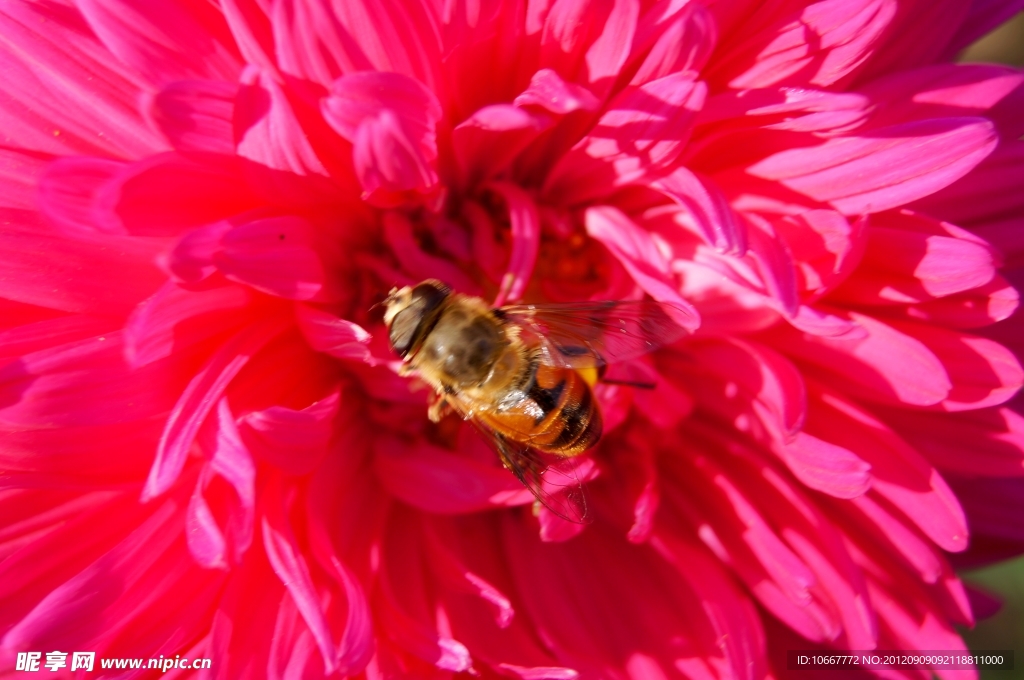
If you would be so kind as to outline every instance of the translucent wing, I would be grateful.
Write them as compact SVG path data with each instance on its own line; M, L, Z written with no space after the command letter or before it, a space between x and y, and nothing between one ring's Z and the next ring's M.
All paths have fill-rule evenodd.
M589 522L586 498L577 470L577 465L583 459L578 456L565 458L543 453L524 444L507 438L495 431L491 430L478 421L473 421L495 447L504 465L532 492L536 499L556 515L567 521L578 524Z
M597 367L631 360L676 341L698 325L699 321L695 311L651 300L634 301L603 301L557 304L513 305L500 308L497 313L520 328L524 341L541 349L541 360L548 364L576 369Z
M586 499L577 469L584 456L562 457L541 452L524 443L508 438L486 424L486 407L469 403L462 395L448 395L447 400L464 419L470 421L498 454L503 465L511 472L529 489L536 499L556 515L567 521L578 524L589 522Z

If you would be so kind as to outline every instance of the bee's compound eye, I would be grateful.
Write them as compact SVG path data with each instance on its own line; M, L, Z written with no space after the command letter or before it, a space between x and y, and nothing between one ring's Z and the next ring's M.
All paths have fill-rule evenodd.
M410 306L397 313L391 323L389 330L389 340L392 350L403 357L408 354L417 329L422 318L422 312L414 306Z
M391 322L389 330L389 340L393 350L404 358L412 349L424 321L433 318L433 313L450 294L450 289L439 281L429 280L421 283L414 287L410 293L409 303L395 315Z
M437 307L451 292L449 288L439 281L431 279L423 282L414 287L411 293L411 305L419 304L423 306L424 313L431 311Z

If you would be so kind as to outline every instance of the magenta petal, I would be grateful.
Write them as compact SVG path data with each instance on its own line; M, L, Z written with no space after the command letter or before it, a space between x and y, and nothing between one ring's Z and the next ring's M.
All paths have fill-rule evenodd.
M871 487L871 466L853 452L817 438L801 431L792 442L779 445L778 450L790 471L803 483L809 487L834 497L847 499L859 497Z
M38 153L9 149L0 149L0 208L9 208L33 211L40 207L38 183L50 165L49 159L40 157Z
M268 25L273 26L274 38L273 45L278 65L283 72L327 86L342 74L358 71L370 72L374 70L373 65L341 22L330 3L310 2L306 0L288 0L273 4Z
M204 489L211 483L213 474L227 482L234 492L234 497L230 500L224 535L229 539L224 551L210 566L226 567L228 562L236 565L240 563L243 555L252 543L253 537L256 492L255 487L256 466L249 451L243 442L226 399L222 397L218 403L216 414L205 422L199 436L203 448L209 460L203 473L206 479L200 480Z
M284 329L284 319L271 317L237 334L216 352L190 382L171 412L166 425L142 495L143 501L151 499L169 489L181 471L202 423L231 381L254 354Z
M871 465L872 479L870 493L877 493L895 506L937 545L950 552L959 552L967 547L968 535L966 518L958 500L938 471L887 426L853 403L827 393L821 401L823 407L812 413L808 420L808 433L854 452Z
M767 221L754 214L747 214L747 221L750 228L746 230L748 235L749 246L748 257L756 263L760 277L767 293L788 317L795 315L798 305L795 261L785 243L781 240Z
M221 248L213 254L213 263L229 279L249 285L258 290L288 299L307 300L315 297L323 290L325 279L324 267L313 244L313 226L300 217L285 216L257 219L240 224L223 235L220 242Z
M464 181L468 184L485 179L504 170L524 148L550 126L551 121L543 116L531 113L519 107L502 104L483 107L452 130L452 141L455 154L464 175Z
M428 278L436 278L443 281L454 289L472 294L479 294L479 285L459 267L449 260L424 251L420 246L414 232L414 225L407 215L399 210L386 211L383 217L384 237L405 272L416 280L422 280Z
M641 229L631 220L617 209L609 206L587 208L585 215L586 228L589 235L604 244L625 268L641 288L657 301L670 304L673 320L691 333L699 327L700 319L696 310L678 293L678 287L672 283L667 262L648 232Z
M330 174L313 143L313 137L279 83L266 71L250 65L243 72L236 104L234 121L238 155L257 164L257 168L247 168L247 179L258 190L279 202L304 204L319 203L336 198L339 190L328 178Z
M583 86L563 80L559 74L550 69L539 69L531 78L528 88L516 97L513 102L516 107L536 106L556 115L564 115L577 111L594 111L601 105L597 97Z
M308 305L297 305L296 310L296 318L303 335L314 350L327 353L338 358L368 361L370 357L368 346L371 339L370 334L358 325Z
M239 422L242 437L253 454L259 458L290 474L300 475L312 472L328 451L328 446L335 427L335 420L339 412L340 392L335 392L303 409L296 410L280 406L272 406L267 409L246 414Z
M57 155L85 154L119 158L137 158L163 150L167 147L139 114L141 79L129 72L97 39L78 11L64 4L17 3L5 5L0 12L0 31L7 47L0 52L0 69L4 74L7 95L0 104L0 118L7 143L17 147Z
M830 203L840 212L849 215L877 212L896 207L935 192L963 176L995 148L997 139L993 125L987 120L975 118L916 121L870 131L858 136L832 139L817 147L782 151L752 165L747 172L757 177L778 181L783 185L817 200Z
M3 211L0 227L0 267L5 277L0 296L7 299L72 312L94 313L107 316L125 315L140 301L153 293L165 278L153 263L163 246L160 242L110 235L98 235L80 240L61 236L39 222L37 216L19 211Z
M221 16L212 8L199 3L157 6L120 1L102 2L95 0L82 0L78 5L89 24L112 53L145 77L150 84L158 87L175 80L210 78L227 81L235 81L242 67L232 48L233 43Z
M97 209L96 196L99 190L118 175L124 167L124 163L93 157L67 157L60 158L49 164L39 182L39 206L42 213L49 221L68 234L96 232L125 235L126 231L118 219L112 219L103 211Z
M125 357L131 366L139 367L169 356L176 351L202 341L242 322L243 317L230 313L245 308L251 301L251 296L244 288L237 286L224 286L202 291L186 291L169 281L152 297L137 307L127 321L125 329Z
M227 569L227 542L209 506L203 497L201 491L202 482L199 482L195 491L190 499L186 512L185 525L187 544L191 555L200 566L210 569Z
M329 673L337 667L337 653L328 622L317 595L308 565L288 526L282 509L275 509L274 513L262 518L262 531L263 543L268 559L287 590L314 638L322 656L324 664ZM283 499L273 499L277 504L283 503Z
M858 0L842 2L820 2L805 6L799 3L785 3L783 11L763 13L777 21L747 37L720 58L722 73L718 78L727 79L729 87L736 89L756 89L780 83L830 85L858 69L872 53L896 15L897 5L887 0Z
M674 73L686 71L701 71L709 59L717 41L717 27L711 13L699 4L685 4L666 21L655 21L663 18L664 8L653 6L640 21L634 46L634 53L645 51L637 48L653 40L630 84L637 85Z
M495 182L488 186L504 198L508 206L512 244L512 250L500 292L494 302L494 306L501 306L508 301L517 302L521 300L527 284L531 277L539 251L541 238L540 220L536 205L530 195L511 183Z
M177 81L166 86L153 98L150 115L165 137L176 150L184 152L208 152L224 154L234 154L235 146L233 121L238 85L232 82L214 81Z
M235 158L204 158L201 162L176 153L154 155L126 166L101 188L96 197L96 219L139 236L177 236L186 229L212 222L245 210L258 204L258 199L247 189ZM189 201L181 200L181 196L189 196Z
M376 443L374 465L378 475L389 492L410 505L432 512L445 514L471 512L492 508L496 505L511 505L529 502L533 498L521 484L505 470L497 466L454 454L426 443L419 444L414 451L398 439L382 438Z
M937 404L948 397L954 385L941 361L926 343L894 327L862 314L850 312L849 317L866 332L853 337L792 336L785 343L786 352L840 377L846 382L847 389L887 403L901 403L922 406Z
M167 259L167 265L171 275L180 283L197 283L206 279L217 270L213 260L214 254L219 251L223 235L235 227L232 223L224 220L190 231L177 243Z
M725 197L714 184L681 166L675 169L672 173L653 182L653 186L664 193L686 210L679 215L678 219L684 219L693 223L692 227L705 238L708 243L721 251L743 255L747 247L746 227L738 218Z
M564 204L581 202L608 193L611 188L628 184L657 174L676 159L688 139L694 112L700 109L704 102L706 86L688 73L670 75L637 87L627 87L615 97L590 133L559 159L545 181L544 196L558 196L558 201Z
M413 143L427 150L433 149L432 155L427 153L429 161L436 157L436 143L433 138L435 126L442 116L442 109L434 93L416 80L398 73L376 72L365 72L348 75L337 79L331 86L330 95L321 102L321 111L328 122L342 137L354 142L363 121L376 116L383 110L388 109L397 117Z
M354 139L353 160L363 191L364 200L378 207L397 207L409 200L408 194L416 194L426 197L433 192L438 182L438 177L432 166L430 155L423 152L407 134L398 117L390 109L384 109L375 116L366 118L359 126Z

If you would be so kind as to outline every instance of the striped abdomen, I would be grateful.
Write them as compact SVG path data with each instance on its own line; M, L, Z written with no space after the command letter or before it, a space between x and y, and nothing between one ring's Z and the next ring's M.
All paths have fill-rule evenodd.
M535 364L532 368L532 375L525 389L525 398L519 402L488 413L482 417L486 424L510 439L520 442L538 450L563 456L572 456L581 453L596 444L602 432L602 422L590 386L579 373L571 369Z

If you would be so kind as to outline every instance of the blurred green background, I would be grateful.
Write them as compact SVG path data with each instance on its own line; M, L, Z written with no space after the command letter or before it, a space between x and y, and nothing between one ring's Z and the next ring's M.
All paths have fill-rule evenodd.
M1024 678L1024 556L982 569L970 571L963 574L966 581L996 596L1004 602L1003 607L996 615L977 623L975 629L963 631L966 642L974 650L1015 649L1015 671L982 671L981 680L1000 680L1008 678ZM973 45L961 57L961 61L976 62L997 62L1024 67L1024 12Z

